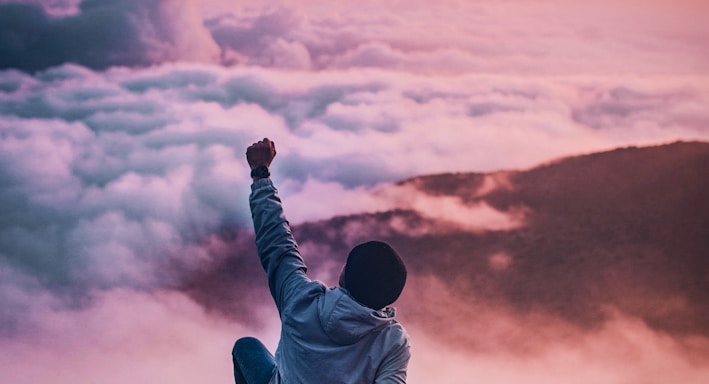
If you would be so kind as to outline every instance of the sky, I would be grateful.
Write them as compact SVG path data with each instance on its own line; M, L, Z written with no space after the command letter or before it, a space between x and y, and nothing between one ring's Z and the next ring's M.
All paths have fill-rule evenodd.
M229 352L234 339L251 333L262 338L273 351L278 339L277 317L270 305L248 307L260 325L214 314L176 288L181 281L166 265L179 265L184 273L197 273L225 253L219 230L250 231L248 167L243 156L248 145L267 136L275 141L278 152L272 171L292 224L404 206L428 215L465 211L476 217L464 223L471 229L505 230L520 225L518 218L502 216L491 207L462 207L455 201L413 195L404 200L391 183L424 174L525 169L557 158L627 146L655 145L680 140L709 140L709 3L700 0L579 2L559 0L399 1L354 1L0 0L0 329L0 367L6 383L230 382ZM471 316L472 327L498 347L474 356L438 341L423 329L411 329L416 352L410 370L410 383L524 382L626 383L707 382L709 367L687 357L680 343L621 313L592 335L569 327L563 339L543 336L568 326L556 319L515 317L503 308L491 308ZM495 335L514 334L532 323L540 335L532 356L513 353ZM455 296L441 283L416 275L404 302L420 294ZM709 346L701 337L692 345ZM436 287L419 293L418 286Z

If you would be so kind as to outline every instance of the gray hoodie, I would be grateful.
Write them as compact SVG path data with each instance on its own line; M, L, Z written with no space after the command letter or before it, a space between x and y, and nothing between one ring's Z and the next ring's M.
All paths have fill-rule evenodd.
M284 214L280 198L270 179L260 179L252 184L250 203L255 230L257 250L262 264L268 276L269 288L277 306L282 323L281 338L275 355L277 369L270 383L299 384L364 384L405 383L407 366L410 358L409 340L405 330L395 319L395 309L373 310L356 302L343 287L328 288L320 282L310 280L306 274L307 270Z

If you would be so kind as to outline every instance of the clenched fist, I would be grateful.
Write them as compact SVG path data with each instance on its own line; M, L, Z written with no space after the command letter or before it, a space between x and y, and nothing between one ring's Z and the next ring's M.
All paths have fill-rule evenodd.
M269 167L276 154L275 144L267 138L264 139L251 145L247 148L246 155L248 163L252 170L261 166Z

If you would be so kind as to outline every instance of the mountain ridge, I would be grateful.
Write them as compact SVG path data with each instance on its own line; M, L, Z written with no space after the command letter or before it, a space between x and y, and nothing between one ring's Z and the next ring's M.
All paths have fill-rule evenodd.
M426 195L457 198L469 208L484 203L504 214L524 211L524 225L510 229L473 231L426 216L415 209L395 208L390 210L349 215L295 225L292 229L313 277L333 284L352 245L374 238L390 242L405 258L414 285L433 277L457 297L458 311L446 316L420 309L434 307L444 298L434 293L413 297L429 289L425 286L408 286L398 305L406 322L442 330L471 321L467 316L484 308L504 308L523 317L541 314L587 330L601 328L616 312L639 320L654 330L676 337L709 336L709 244L709 142L677 142L653 147L629 147L559 159L522 171L425 175L401 181L394 186L412 188ZM267 297L263 276L253 277L258 267L252 235L239 232L221 261L189 278L185 290L204 305L230 316L247 310L248 300L240 299L234 304L229 295L242 289L256 290L259 298ZM475 346L476 339L450 335L451 342Z
M709 328L702 319L709 318L709 260L709 143L677 142L671 144L644 148L630 147L560 159L523 171L505 171L510 183L510 188L498 188L482 196L475 195L490 174L466 173L422 176L403 181L398 185L412 185L430 195L457 196L469 203L483 201L504 213L520 205L529 210L525 226L514 230L473 233L463 231L415 237L389 231L386 224L397 215L409 221L412 228L426 220L415 212L394 211L341 218L299 226L295 231L298 241L347 249L351 245L333 238L353 238L360 242L368 236L377 236L391 242L404 254L416 274L432 273L445 281L465 282L463 289L477 296L481 294L524 312L540 309L584 326L596 326L604 321L608 305L642 319L652 327L673 333L709 335ZM491 271L489 258L498 254L511 258L503 279ZM366 221L372 230L361 236L347 236L346 227L353 221ZM328 240L321 236L326 227L331 234ZM688 302L693 305L683 307L676 302Z

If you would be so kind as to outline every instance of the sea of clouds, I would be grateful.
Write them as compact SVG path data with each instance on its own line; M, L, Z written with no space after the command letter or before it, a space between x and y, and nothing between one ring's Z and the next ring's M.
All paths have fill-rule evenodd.
M704 5L691 1L676 9L659 2L570 6L553 1L532 5L525 2L412 2L381 5L374 2L342 2L335 6L313 1L261 3L216 1L1 1L0 6L0 296L0 367L7 382L228 382L230 374L229 350L235 337L256 333L274 348L278 330L274 309L253 306L262 327L213 314L177 289L178 280L211 264L223 230L249 231L247 146L265 136L275 140L278 152L272 171L293 224L350 214L403 208L471 230L504 230L524 225L523 215L508 216L487 206L469 206L454 198L434 198L390 183L423 174L527 168L558 157L630 145L656 144L677 140L709 140L708 32L696 14ZM678 371L685 382L699 382L708 376L706 366L687 363L675 344L630 319L621 318L581 344L556 344L534 359L493 354L474 359L474 368L458 369L471 359L467 352L450 350L423 330L412 330L418 345L410 382L427 382L430 374L452 382L467 382L471 371L496 382L552 382L551 378L581 372L578 382L667 382ZM523 327L526 321L492 308L493 314L478 321L484 326L507 322L500 333ZM655 376L616 364L616 358L638 362ZM612 340L621 340L622 352L605 354ZM181 266L177 277L167 265Z

